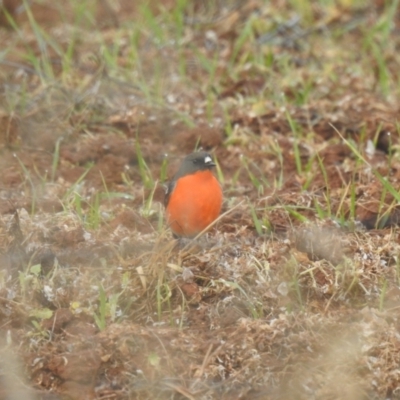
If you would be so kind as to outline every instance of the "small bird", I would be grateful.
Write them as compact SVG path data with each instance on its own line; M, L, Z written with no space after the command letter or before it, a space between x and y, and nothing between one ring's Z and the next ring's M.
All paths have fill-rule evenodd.
M216 166L211 156L206 152L201 151L192 153L185 157L180 167L167 187L164 204L166 208L166 219L175 237L185 237L192 238L202 231L216 219L220 214L223 198L222 190L218 181L212 172L212 168Z

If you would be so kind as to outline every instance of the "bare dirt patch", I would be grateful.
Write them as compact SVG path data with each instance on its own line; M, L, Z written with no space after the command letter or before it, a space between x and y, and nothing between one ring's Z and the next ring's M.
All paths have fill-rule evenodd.
M0 58L0 398L53 399L395 399L400 397L399 284L399 147L398 8L379 1L367 5L356 1L296 5L289 1L134 2L120 1L71 2L62 7L46 1L3 1L0 17L0 40L5 49ZM195 241L175 241L164 222L163 186L185 156L198 147L211 152L218 164L216 172L224 190L224 216L209 233Z

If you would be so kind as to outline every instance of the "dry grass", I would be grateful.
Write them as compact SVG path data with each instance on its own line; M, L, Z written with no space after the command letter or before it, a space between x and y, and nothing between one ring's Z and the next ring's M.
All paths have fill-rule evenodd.
M69 399L399 399L400 375L399 314L400 304L399 231L399 97L398 56L399 2L327 1L213 1L72 1L62 6L46 1L19 2L8 0L0 11L0 42L4 44L0 57L0 334L0 398ZM182 158L198 146L212 152L218 163L217 172L225 193L224 215L209 232L193 241L175 241L165 224L162 203L164 181L175 171Z

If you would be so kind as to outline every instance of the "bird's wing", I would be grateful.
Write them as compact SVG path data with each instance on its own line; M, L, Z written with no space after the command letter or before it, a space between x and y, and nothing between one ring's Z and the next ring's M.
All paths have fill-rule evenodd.
M176 183L175 181L170 181L165 187L165 193L164 202L164 206L167 207L169 202L170 197L175 187Z

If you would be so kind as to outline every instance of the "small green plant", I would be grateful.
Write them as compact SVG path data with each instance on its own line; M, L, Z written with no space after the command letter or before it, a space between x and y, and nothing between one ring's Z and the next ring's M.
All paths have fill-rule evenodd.
M352 221L354 221L356 217L356 185L355 180L353 175L353 178L350 184L350 217Z
M83 186L75 186L76 191L70 194L69 198L66 198L63 204L66 213L72 210L75 212L85 229L94 230L98 229L100 226L103 218L100 207L102 198L109 200L113 197L129 197L119 193L105 193L97 192L88 198L81 193L83 190Z
M298 175L301 176L303 171L303 166L302 166L300 150L299 143L299 139L300 135L299 132L299 128L296 123L292 118L288 111L286 111L286 117L293 135L293 149L296 167Z
M147 199L144 200L144 204L141 210L141 214L146 218L147 218L154 214L153 203L154 194L156 189L157 189L158 183L156 180L152 189L147 198Z
M36 186L31 176L31 174L17 155L15 153L15 156L23 172L25 178L28 182L30 187L31 197L32 197L31 202L31 206L30 213L33 215L36 211L37 195L37 191Z
M305 21L306 23L311 25L314 21L314 17L313 4L307 1L301 0L290 0L289 3L298 14L301 15L301 19Z
M319 167L322 173L325 185L325 190L326 208L326 212L329 218L332 214L331 200L330 191L330 183L326 169L323 161L319 155L320 154L317 154L317 158Z
M373 168L368 162L361 154L358 150L355 145L343 137L339 131L333 126L333 127L342 139L351 150L356 157L366 165L369 166L372 172L382 185L386 193L384 194L389 193L393 196L397 203L400 203L400 194L388 180L387 178L382 176L379 171ZM381 198L382 200L382 195Z
M85 222L85 226L90 229L95 230L100 226L101 219L100 206L100 193L96 192L92 197L91 200L87 203L88 207L88 211L86 215Z
M93 316L96 324L100 331L103 331L106 327L107 305L107 299L105 291L103 286L101 284L99 287L99 300L98 313L95 312Z
M316 210L317 215L320 220L324 220L330 216L329 212L330 211L326 209L325 206L320 204L318 197L314 197L314 202L313 200L315 210Z
M315 159L318 155L316 154L309 158L304 168L303 174L306 179L305 179L303 184L302 185L302 190L307 191L312 183L316 176L316 174L313 170L314 163Z
M258 194L263 194L264 190L264 187L268 187L270 186L266 178L264 177L262 172L258 166L253 162L248 160L246 157L242 156L240 159L242 165L245 169L249 177L251 182L253 185L257 190ZM259 171L259 175L259 179L252 170L249 165L249 162L251 162L251 167L258 171Z
M225 179L223 171L216 156L214 154L214 161L216 165L216 172L218 180L222 186L225 182Z
M250 211L255 228L257 233L257 234L261 236L263 233L263 226L262 222L258 217L255 208L250 204L249 203Z
M113 293L107 293L102 283L98 288L99 292L97 312L92 313L96 324L100 330L104 330L106 328L108 319L111 323L117 322L128 312L135 298L130 298L128 301L124 303L124 310L120 308L121 297L129 287L131 275L128 270L121 275L121 290ZM110 290L114 289L112 286Z
M39 278L41 267L39 263L38 265L28 266L26 270L19 273L19 283L21 295L23 300L25 301L30 291L38 289L40 287Z
M160 366L161 358L157 353L153 352L151 352L148 357L148 363L153 367L157 369Z
M234 44L233 50L229 60L230 70L231 76L234 76L234 71L239 67L237 66L242 65L247 61L246 58L250 52L243 51L243 50L245 46L250 42L254 41L253 22L251 18L246 21L244 27L240 31L240 33L236 40ZM241 60L239 60L239 56L241 51L243 52L243 56Z
M299 106L301 106L307 104L310 100L309 98L313 91L315 83L314 82L310 77L309 79L308 79L301 83L300 87L296 88L295 95L295 104Z
M47 32L39 25L35 19L30 6L27 0L23 0L24 9L36 39L38 47L40 50L40 56L36 55L28 45L26 47L26 51L27 59L38 73L44 82L47 80L54 80L55 76L52 59L50 53L50 49L62 58L64 53L55 40L49 36Z
M283 166L284 162L284 159L281 146L279 144L276 140L272 140L270 143L270 150L273 155L278 159L280 168L278 177L274 177L274 185L273 187L279 190L283 187L284 177L284 170Z
M306 209L303 207L285 206L282 207L288 212L289 216L290 215L300 222L303 223L307 222L308 220L308 218L301 214L298 210L302 209Z
M137 135L135 146L138 164L139 170L141 177L143 185L146 189L150 189L155 187L155 183L152 177L151 171L146 162L143 156L141 149L140 143Z
M159 178L160 183L162 183L166 182L167 178L167 173L168 161L168 157L164 157L161 165L160 172L160 180Z
M389 54L393 51L390 36L395 25L394 19L395 19L399 4L399 0L385 2L384 10L381 14L381 16L372 27L369 27L364 36L364 44L363 49L365 53L370 55L371 53L376 64L377 78L381 91L385 97L392 93L393 82L393 78L388 64Z
M139 10L141 16L143 21L143 25L147 27L149 33L151 33L153 41L155 41L160 44L165 42L166 38L165 31L160 23L159 16L157 17L149 5L145 2L143 2Z
M77 180L77 181L73 183L69 189L68 189L63 197L62 202L63 204L71 200L75 201L75 193L79 193L80 190L82 186L82 184L85 178L90 171L93 166L93 164L89 164L85 171L82 174Z
M54 151L53 155L53 159L51 171L51 178L50 176L51 182L54 182L56 173L60 158L60 146L62 139L63 138L59 138L56 142Z

